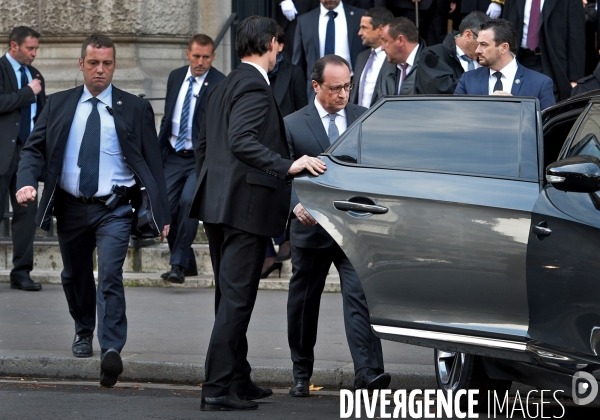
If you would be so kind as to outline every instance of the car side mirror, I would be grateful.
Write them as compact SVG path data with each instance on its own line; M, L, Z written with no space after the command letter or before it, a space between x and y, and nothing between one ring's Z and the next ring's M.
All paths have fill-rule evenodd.
M597 157L589 155L580 155L562 159L547 166L546 171L546 180L554 186L557 190L572 192L593 193L600 190L600 161Z

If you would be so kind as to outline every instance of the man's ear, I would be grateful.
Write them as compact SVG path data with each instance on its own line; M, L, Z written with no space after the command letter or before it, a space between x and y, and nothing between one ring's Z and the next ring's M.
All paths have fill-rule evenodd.
M273 51L275 49L275 45L276 39L277 38L273 37L270 42L268 47L269 51Z
M79 67L80 71L83 71L83 66L84 60L81 58L79 58Z

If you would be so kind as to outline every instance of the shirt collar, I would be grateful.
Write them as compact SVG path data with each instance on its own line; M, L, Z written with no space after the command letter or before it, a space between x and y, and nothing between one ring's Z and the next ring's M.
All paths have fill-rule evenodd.
M96 98L106 106L112 107L112 83L106 89L99 94ZM93 97L93 96L86 86L84 84L84 89L80 100L80 104L86 101Z
M378 55L383 52L382 47L380 46L376 48L375 47L374 51L376 54L377 55Z
M329 115L329 114L323 107L318 100L316 96L315 95L314 103L320 118L324 118L324 117ZM346 117L346 115L345 108L335 113L338 115L342 117Z
M410 54L407 59L406 62L411 68L414 66L414 62L419 48L420 46L418 43L416 46ZM401 64L398 64L397 67L400 68L401 68Z
M251 65L257 69L259 71L266 81L269 86L270 84L270 83L267 72L260 66L254 63L247 61L242 61L242 63L245 63Z
M459 58L462 58L463 55L466 55L464 51L457 45L456 46L456 51Z
M206 77L210 70L210 69L207 71L202 75L200 76L194 76L195 79L198 83L202 83ZM188 69L185 78L186 82L192 75L191 70L191 67L188 67Z
M515 57L513 57L512 61L503 68L499 70L502 74L502 75L508 79L512 78L513 80L516 75L517 69L517 62ZM490 68L490 76L497 71L495 71Z
M23 67L27 68L27 66L23 66L10 55L8 51L5 55L8 60L13 68L15 72L15 73L19 72L21 67Z
M341 0L340 2L333 10L333 11L338 13L338 15L342 13L344 13L343 3ZM320 6L320 16L323 17L327 17L327 12L328 14L329 10L325 8L321 3Z

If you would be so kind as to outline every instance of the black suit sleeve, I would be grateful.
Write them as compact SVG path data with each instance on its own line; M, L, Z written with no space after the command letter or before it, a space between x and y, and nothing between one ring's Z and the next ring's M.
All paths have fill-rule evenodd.
M287 119L284 119L284 123L287 141L290 154L290 159L294 160L296 159L293 139L289 128ZM290 205L290 218L294 218L296 217L293 211L299 202L299 198L297 196L295 189L294 184L292 184L292 189Z
M196 176L199 177L200 173L205 157L206 153L206 120L204 117L201 125L197 143L195 148L196 168Z

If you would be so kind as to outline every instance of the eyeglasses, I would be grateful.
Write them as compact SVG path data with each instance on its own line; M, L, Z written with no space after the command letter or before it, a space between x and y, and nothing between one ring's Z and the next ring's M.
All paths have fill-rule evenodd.
M329 89L331 93L338 94L340 93L343 88L346 92L348 92L354 88L354 83L348 83L342 86L330 86L326 85L322 82L321 84Z

